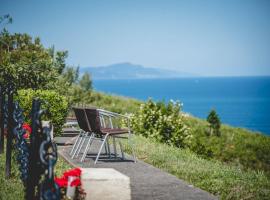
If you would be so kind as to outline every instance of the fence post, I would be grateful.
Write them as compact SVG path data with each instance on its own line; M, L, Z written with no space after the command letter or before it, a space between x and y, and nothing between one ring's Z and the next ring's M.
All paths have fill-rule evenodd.
M0 85L0 153L1 155L4 151L4 109L5 99L5 95L3 85Z
M32 103L32 107L31 120L32 124L31 125L32 129L32 133L30 136L29 158L29 175L27 179L26 188L26 199L28 200L37 199L38 194L37 191L37 186L39 182L41 174L41 170L39 154L39 149L41 142L41 138L40 130L41 126L39 119L41 114L40 111L40 107L41 103L38 99L34 99Z
M13 112L14 108L13 97L14 90L12 85L9 85L8 88L8 115L7 132L7 137L6 154L6 165L5 174L6 178L9 178L11 173L11 159L12 149L13 131Z
M41 117L44 112L41 108L41 103L39 99L34 99L32 105L32 123L31 125L32 129L32 133L30 136L29 159L29 173L27 177L26 184L26 199L29 200L37 199L48 200L60 200L60 192L58 187L54 181L54 173L53 168L57 161L57 149L55 143L52 142L50 136L50 128L42 128Z

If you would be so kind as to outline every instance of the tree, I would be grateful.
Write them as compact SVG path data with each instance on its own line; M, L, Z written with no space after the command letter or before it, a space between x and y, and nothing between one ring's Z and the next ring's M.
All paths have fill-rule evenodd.
M10 82L14 84L16 88L21 89L25 88L42 89L51 89L55 87L54 83L59 76L65 66L64 61L67 55L67 52L57 52L56 56L52 55L50 49L46 49L41 43L38 37L33 39L27 34L23 34L19 33L11 34L5 29L0 33L0 40L4 42L0 42L0 72L1 82Z
M221 134L220 130L221 124L219 117L216 112L215 110L211 110L207 118L207 120L210 124L210 134L211 136L213 132L216 136L220 136Z
M66 96L67 100L68 98L69 103L74 103L73 98L75 86L77 85L79 73L79 67L75 68L71 67L66 67L58 78L55 84L55 88L59 93L60 94Z
M57 53L56 51L55 62L55 66L57 70L58 73L61 74L62 74L62 73L66 66L65 61L65 60L68 56L68 52L66 51L58 51Z
M86 72L86 74L85 72L79 82L79 84L83 90L87 92L91 90L92 88L92 82L90 78L90 74Z
M66 83L70 86L73 84L74 84L78 81L79 71L79 67L75 68L71 67L67 67L61 77L63 78Z

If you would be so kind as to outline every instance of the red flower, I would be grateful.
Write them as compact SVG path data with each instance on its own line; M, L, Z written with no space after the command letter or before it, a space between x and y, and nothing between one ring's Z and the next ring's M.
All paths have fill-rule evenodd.
M24 123L22 126L23 130L24 129L30 133L32 132L31 126L27 123Z
M55 177L55 179L54 179L56 183L60 187L67 187L68 183L68 178L69 176L73 176L77 177L76 179L71 182L71 186L76 186L76 187L81 185L80 177L81 175L81 169L79 168L75 168L70 170L69 170L65 172L64 173L62 177L60 178Z
M69 170L65 172L64 173L65 178L66 177L71 176L75 176L80 177L81 175L81 169L79 168L74 168L76 169Z
M32 133L32 130L29 124L28 123L24 123L22 126L22 128L27 132L22 136L26 139L28 139L29 138L31 133Z
M66 178L67 177L62 176L64 177L58 178L56 176L54 180L59 187L67 187L68 181Z
M30 135L27 133L26 132L23 136L24 139L28 139Z
M71 187L74 186L76 187L81 185L81 180L78 178L74 180L71 182Z

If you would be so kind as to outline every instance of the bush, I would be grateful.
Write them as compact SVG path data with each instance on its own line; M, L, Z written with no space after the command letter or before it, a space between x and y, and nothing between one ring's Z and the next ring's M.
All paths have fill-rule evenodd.
M135 132L142 135L146 137L153 138L160 142L166 143L172 145L179 147L185 147L189 145L192 136L187 126L183 123L182 116L180 112L181 111L181 107L179 102L170 102L166 105L164 102L160 102L156 103L149 99L145 104L141 104L141 106L137 114L132 116L132 127Z
M209 121L210 127L210 135L212 135L212 131L216 136L220 136L221 133L220 132L221 123L219 117L216 112L215 110L211 110L207 118L208 123Z
M54 134L55 136L59 136L61 134L63 123L64 125L65 121L68 111L68 103L65 97L61 96L57 92L49 90L36 90L28 89L26 90L19 90L17 98L21 107L24 111L25 120L29 122L31 117L32 102L33 98L39 98L42 100L42 104L41 108L46 110L49 112L44 116L43 120L47 120L51 121L54 127Z

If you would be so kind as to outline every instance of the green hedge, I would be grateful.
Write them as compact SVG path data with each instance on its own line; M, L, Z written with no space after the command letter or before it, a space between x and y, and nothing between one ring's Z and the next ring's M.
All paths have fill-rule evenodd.
M18 95L16 99L18 100L21 107L24 111L25 120L29 122L30 123L32 102L33 98L40 98L42 101L42 109L46 109L49 113L45 114L42 120L47 120L51 121L54 127L54 136L59 136L61 133L62 127L65 122L66 117L68 113L68 102L65 97L58 94L57 92L49 90L37 90L27 89L25 90L20 90L18 91Z

